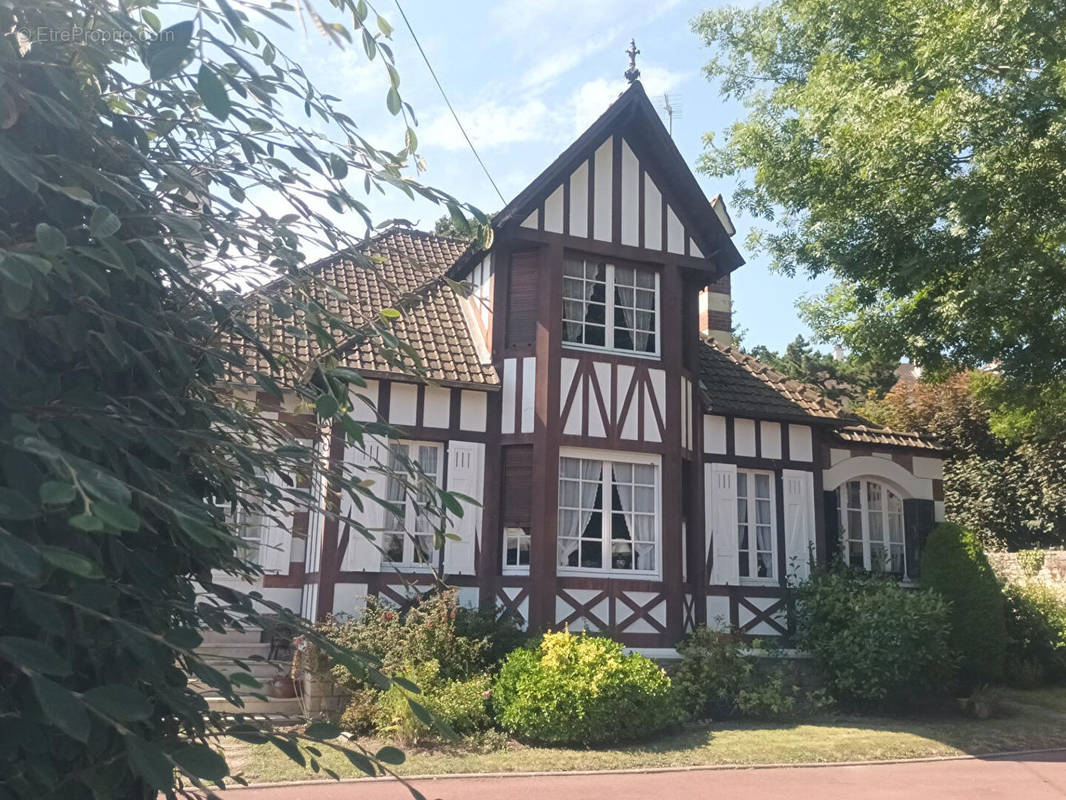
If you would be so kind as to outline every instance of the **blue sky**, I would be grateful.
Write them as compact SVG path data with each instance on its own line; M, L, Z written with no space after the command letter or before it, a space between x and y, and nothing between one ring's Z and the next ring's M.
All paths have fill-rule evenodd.
M690 20L713 3L672 0L498 0L494 2L443 3L438 0L400 0L428 56L488 168L506 199L520 191L625 89L626 50L631 36L637 40L643 84L657 103L665 91L681 101L682 117L674 120L674 140L691 167L703 149L703 133L723 130L744 113L740 105L725 102L700 70L710 55L690 29ZM503 206L466 146L391 0L381 0L377 8L395 28L393 46L404 99L412 104L419 119L418 137L427 168L421 179L489 212ZM724 194L738 228L737 241L748 262L733 275L735 322L745 333L745 344L781 348L799 333L809 334L793 307L798 296L820 292L827 282L791 279L769 272L766 259L746 249L743 242L754 222L729 203L736 181L696 175L707 195ZM281 45L300 62L319 89L339 96L370 142L398 150L404 128L385 108L386 81L381 65L368 63L360 47L340 51L315 33L298 31L282 36ZM383 197L371 205L377 219L404 217L427 229L444 210L398 196Z

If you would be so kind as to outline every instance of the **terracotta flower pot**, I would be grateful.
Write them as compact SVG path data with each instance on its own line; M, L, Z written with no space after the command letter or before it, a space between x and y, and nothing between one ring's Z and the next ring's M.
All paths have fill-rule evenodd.
M289 675L279 674L270 682L267 693L270 697L282 699L292 698L296 697L296 690L293 679Z

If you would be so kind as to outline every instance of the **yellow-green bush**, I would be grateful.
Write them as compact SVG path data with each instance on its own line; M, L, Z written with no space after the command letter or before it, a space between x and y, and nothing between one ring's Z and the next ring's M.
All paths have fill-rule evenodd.
M545 743L586 745L635 739L653 734L679 719L670 679L662 668L640 654L625 655L621 644L610 639L562 632L546 634L535 648L514 650L504 662L493 688L493 704L500 727L521 739Z

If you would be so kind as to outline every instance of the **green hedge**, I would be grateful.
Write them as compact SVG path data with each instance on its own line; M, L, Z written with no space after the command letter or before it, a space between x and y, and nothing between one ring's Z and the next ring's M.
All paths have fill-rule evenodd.
M836 567L817 571L796 589L797 646L815 656L831 696L838 702L851 705L893 709L944 691L954 675L954 664L949 644L950 614L948 604L933 591L903 588L896 579Z
M960 682L969 687L982 683L998 681L1002 678L1007 645L1002 589L975 535L954 524L941 522L930 534L923 550L921 562L921 585L937 592L950 603L951 647L958 658Z
M1050 588L1039 582L1005 585L1007 646L1006 677L1013 683L1028 686L1035 686L1047 681L1060 682L1066 679L1066 602Z
M653 734L679 719L670 679L655 663L638 654L625 655L621 644L610 639L563 632L545 635L535 648L515 650L504 662L493 688L493 703L500 726L518 738L541 743L587 745L635 739Z

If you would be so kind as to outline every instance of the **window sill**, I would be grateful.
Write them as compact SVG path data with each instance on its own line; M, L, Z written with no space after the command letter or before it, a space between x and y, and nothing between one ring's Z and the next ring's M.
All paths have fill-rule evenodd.
M760 578L740 577L738 580L738 585L743 586L779 587L780 587L780 581L775 578Z
M659 352L651 353L611 348L603 346L589 345L567 342L563 341L562 345L563 349L567 349L584 352L608 354L618 356L631 357L646 360L660 360L661 356Z
M529 576L530 571L528 566L504 566L501 571L501 575L506 576Z
M657 571L642 571L589 568L557 567L557 576L562 577L592 577L616 579L651 580L661 580L661 574Z

